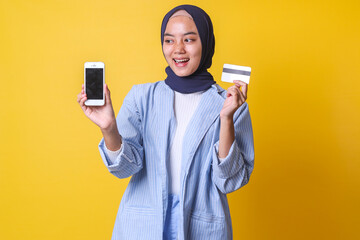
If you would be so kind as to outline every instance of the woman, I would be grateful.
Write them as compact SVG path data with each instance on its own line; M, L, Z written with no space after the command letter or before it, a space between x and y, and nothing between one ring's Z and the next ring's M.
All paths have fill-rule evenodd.
M252 128L247 103L247 84L234 80L234 85L226 91L216 84L211 75L207 70L211 65L214 52L214 38L212 24L208 15L200 8L188 4L173 8L163 19L161 30L161 39L165 58L169 66L166 69L167 77L165 81L134 86L125 98L116 120L112 106L109 89L105 86L106 104L101 107L85 107L86 95L83 88L78 97L78 102L87 116L100 127L104 137L99 144L100 152L105 164L111 173L120 178L132 177L121 201L116 220L112 239L207 239L232 239L232 229L229 209L226 194L236 190L247 183L253 169L254 157Z

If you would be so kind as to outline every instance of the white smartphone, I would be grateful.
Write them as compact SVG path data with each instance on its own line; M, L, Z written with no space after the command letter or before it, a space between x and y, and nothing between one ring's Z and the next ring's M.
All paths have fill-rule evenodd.
M103 106L105 102L104 83L105 85L105 74L104 63L102 62L85 62L84 67L84 80L85 92L87 95L87 100L85 101L85 105L90 106Z

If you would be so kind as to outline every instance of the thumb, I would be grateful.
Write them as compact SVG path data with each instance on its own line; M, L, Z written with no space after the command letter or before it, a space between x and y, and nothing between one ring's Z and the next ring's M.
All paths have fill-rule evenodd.
M105 103L107 104L111 104L110 90L108 88L107 84L104 85L105 97Z

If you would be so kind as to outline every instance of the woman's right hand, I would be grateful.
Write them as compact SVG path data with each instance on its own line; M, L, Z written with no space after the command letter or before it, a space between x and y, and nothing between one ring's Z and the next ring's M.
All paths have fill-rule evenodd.
M82 85L82 88L81 93L79 93L77 97L77 101L85 114L88 118L98 126L99 126L102 131L110 130L110 128L116 126L116 121L115 116L112 105L110 96L110 92L106 84L105 84L104 88L105 92L105 104L102 106L86 106L85 103L86 99L87 101L87 96L84 90L84 85Z

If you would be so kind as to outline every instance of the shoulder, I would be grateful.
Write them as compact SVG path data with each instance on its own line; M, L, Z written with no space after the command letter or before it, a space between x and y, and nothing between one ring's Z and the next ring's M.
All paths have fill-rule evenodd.
M165 83L164 81L157 81L159 82L141 84L133 85L133 86L129 92L128 95L132 95L136 96L135 98L137 99L151 95L158 93L160 91L165 91L169 89L169 88Z
M140 84L134 85L128 93L124 101L124 103L135 107L140 113L144 113L162 105L158 103L163 103L167 99L172 96L173 93L171 89L166 85L164 81L157 81L159 82Z
M216 83L212 85L212 89L213 87L221 97L222 99L226 99L226 93L227 91L221 87L221 86Z

